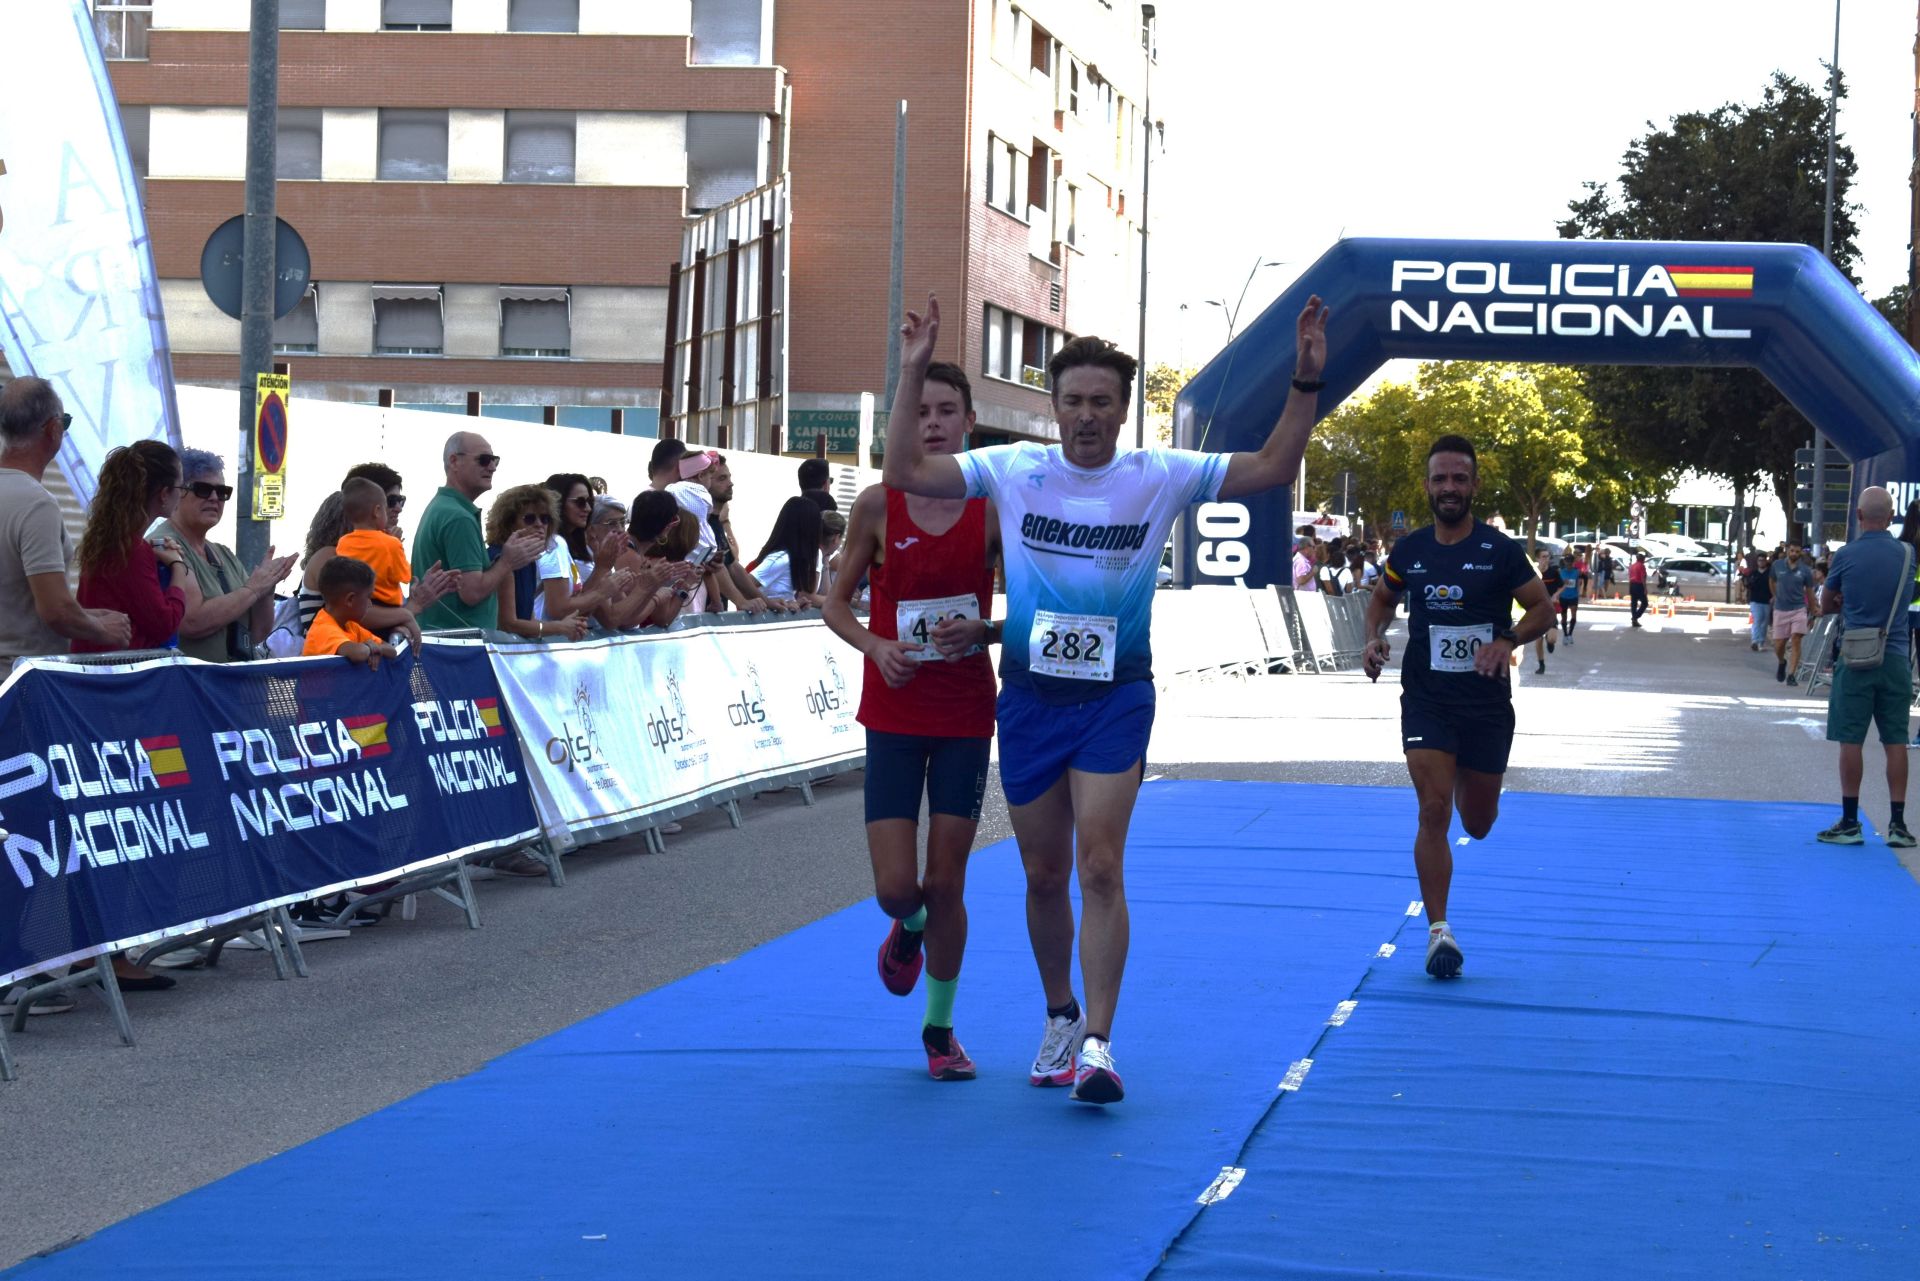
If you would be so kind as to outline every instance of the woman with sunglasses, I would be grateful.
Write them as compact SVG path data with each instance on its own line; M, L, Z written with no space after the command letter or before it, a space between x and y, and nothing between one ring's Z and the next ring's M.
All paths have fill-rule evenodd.
M160 521L149 533L150 538L170 539L181 547L183 563L199 587L200 599L189 607L179 625L179 652L213 663L248 660L254 641L265 639L273 626L274 588L290 574L296 556L275 557L271 548L262 563L249 574L232 551L208 538L225 515L235 491L224 480L224 462L216 453L189 448L180 453L183 486L170 519Z
M590 618L581 612L559 620L537 618L534 610L540 594L538 560L513 571L501 581L497 594L497 629L524 638L555 637L577 640L584 636ZM548 539L555 523L557 505L553 492L543 485L520 485L498 493L488 511L486 521L487 552L491 561L498 561L511 538L528 529Z
M591 616L624 596L632 585L632 575L618 573L615 563L624 544L624 531L617 526L593 531L594 494L588 476L563 473L548 477L544 486L554 495L556 519L549 545L536 564L540 593L533 605L533 618L560 621L578 613Z

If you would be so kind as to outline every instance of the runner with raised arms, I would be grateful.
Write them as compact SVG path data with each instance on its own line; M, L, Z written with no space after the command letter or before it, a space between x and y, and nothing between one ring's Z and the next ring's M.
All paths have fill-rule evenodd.
M1408 650L1402 665L1402 746L1420 807L1414 855L1430 931L1425 968L1434 978L1456 977L1464 959L1446 918L1453 863L1448 828L1456 810L1469 837L1484 839L1495 820L1515 727L1508 656L1555 627L1555 606L1520 543L1472 516L1472 501L1479 487L1476 453L1467 438L1446 434L1430 446L1425 487L1435 523L1397 540L1367 611L1366 673L1376 681L1391 653L1384 634L1403 594L1408 602ZM1509 626L1514 601L1527 610L1517 626Z
M881 981L894 995L910 995L924 965L928 979L922 1042L934 1080L972 1080L977 1068L953 1032L953 1009L968 927L963 897L967 862L980 819L994 729L995 681L985 645L997 638L997 626L987 622L993 599L992 568L1000 543L991 505L984 500L925 498L873 484L853 503L840 571L823 611L828 627L867 657L858 719L867 729L865 788L867 830L877 901L893 922L877 958ZM899 404L917 407L916 429L922 449L940 456L958 452L974 422L970 383L959 367L935 363L912 394L902 388ZM851 610L852 594L864 575L871 579L871 611L864 627ZM929 814L924 877L916 848L923 794Z
M1029 932L1048 1008L1042 1044L1029 1075L1034 1085L1072 1084L1076 1100L1106 1105L1124 1096L1109 1043L1130 939L1122 870L1125 842L1155 713L1148 625L1162 548L1174 519L1191 503L1242 496L1287 483L1297 474L1312 425L1326 350L1327 310L1315 296L1299 316L1294 391L1262 450L1228 455L1169 449L1119 449L1137 362L1108 341L1084 336L1065 345L1049 362L1052 404L1062 443L995 446L951 457L922 449L914 412L939 331L938 301L903 325L900 380L887 438L885 481L891 487L939 498L992 497L999 513L1008 595L998 708L1002 781L1026 873ZM1081 963L1087 1003L1083 1011L1070 983L1075 925L1069 893L1076 853L1084 910Z

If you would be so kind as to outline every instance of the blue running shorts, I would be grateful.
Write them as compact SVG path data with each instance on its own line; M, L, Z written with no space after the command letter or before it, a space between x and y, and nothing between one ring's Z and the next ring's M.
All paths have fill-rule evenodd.
M1155 714L1156 692L1151 680L1126 682L1103 696L1079 704L1048 704L1026 688L1004 685L997 706L1001 777L1007 802L1018 807L1036 801L1070 769L1096 774L1119 774L1144 761Z

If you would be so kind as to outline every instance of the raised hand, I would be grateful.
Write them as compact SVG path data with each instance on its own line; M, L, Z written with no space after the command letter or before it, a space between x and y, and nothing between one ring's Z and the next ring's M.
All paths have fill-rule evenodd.
M440 561L436 561L415 583L408 597L408 608L417 612L425 609L450 591L457 590L461 572L446 570Z
M931 362L940 326L940 311L937 298L930 292L925 315L908 311L906 322L902 326L901 365L903 369L917 369L923 371Z
M1304 380L1317 379L1324 370L1327 352L1326 339L1326 325L1330 310L1318 295L1310 297L1297 320L1297 346L1295 376Z
M531 529L526 529L515 533L509 538L502 551L501 559L507 562L509 569L517 570L536 561L546 548L548 537Z
M285 579L293 567L297 556L274 557L274 548L270 547L265 559L252 571L245 586L257 596L269 595L273 587Z

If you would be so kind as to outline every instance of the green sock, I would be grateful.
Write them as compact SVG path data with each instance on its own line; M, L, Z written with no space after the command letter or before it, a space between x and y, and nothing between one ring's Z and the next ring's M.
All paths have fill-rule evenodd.
M917 932L923 932L926 925L927 915L924 903L913 915L901 920L902 927L908 931Z
M927 1026L946 1028L952 1028L952 1015L958 979L940 980L928 976L926 980L926 1012L924 1021Z

